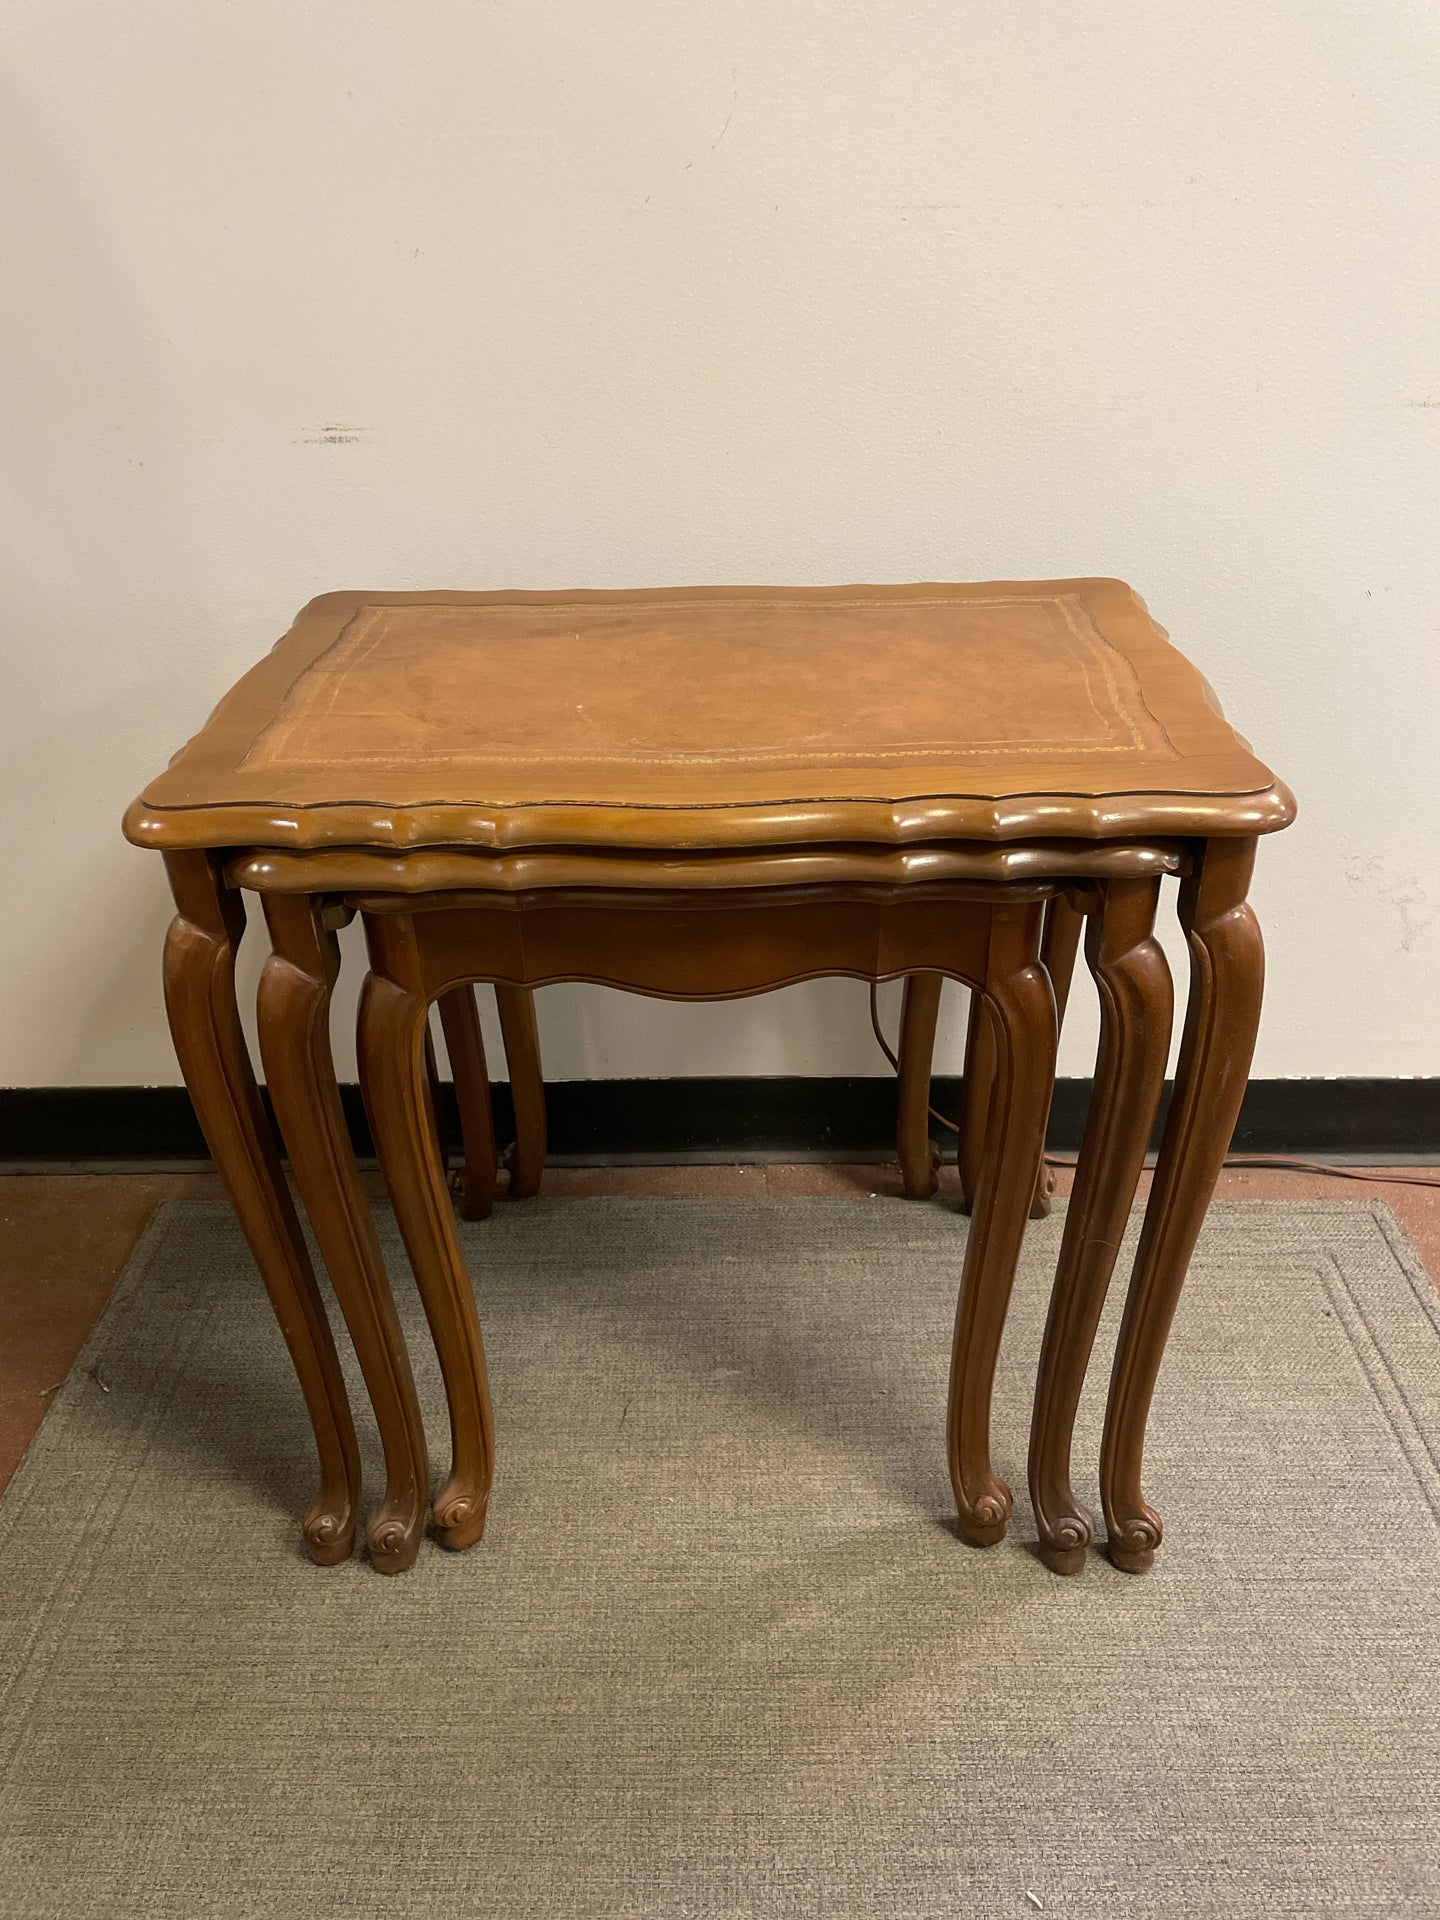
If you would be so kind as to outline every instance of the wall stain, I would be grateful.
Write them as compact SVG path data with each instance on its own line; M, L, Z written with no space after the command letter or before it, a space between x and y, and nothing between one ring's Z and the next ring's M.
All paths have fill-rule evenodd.
M357 443L366 430L362 427L335 424L305 429L295 444L320 445L340 445Z
M1440 912L1421 877L1407 878L1390 874L1380 856L1351 856L1345 863L1345 878L1353 890L1393 909L1399 916L1401 927L1398 950L1402 955L1411 953L1421 938L1440 918Z

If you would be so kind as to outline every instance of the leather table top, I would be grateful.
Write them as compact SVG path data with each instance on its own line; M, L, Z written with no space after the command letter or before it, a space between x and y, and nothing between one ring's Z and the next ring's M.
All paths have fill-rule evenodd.
M1293 817L1292 799L1222 717L1205 683L1121 581L1085 580L819 589L711 588L555 593L331 593L309 603L270 655L249 672L125 817L130 839L160 848L749 848L834 841L895 845L933 839L1100 838L1274 831Z

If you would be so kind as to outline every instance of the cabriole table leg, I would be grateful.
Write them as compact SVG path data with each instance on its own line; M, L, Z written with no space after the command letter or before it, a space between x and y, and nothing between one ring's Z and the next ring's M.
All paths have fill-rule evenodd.
M1047 905L1041 958L1050 977L1055 1000L1057 1037L1063 1026L1075 963L1086 914L1065 893L1059 893ZM1055 1180L1054 1170L1048 1162L1042 1161L1031 1209L1031 1219L1047 1218L1052 1211Z
M1102 1453L1101 1480L1110 1558L1125 1571L1147 1571L1162 1537L1162 1521L1142 1493L1142 1461L1147 1418L1163 1351L1191 1256L1238 1118L1257 1029L1263 989L1263 946L1257 920L1246 899L1254 860L1253 839L1214 840L1201 844L1193 871L1181 883L1179 911L1191 954L1190 992L1175 1085L1138 1247L1112 1374Z
M445 1545L460 1550L475 1543L483 1533L493 1472L494 1434L484 1349L474 1296L458 1239L444 1175L427 1122L423 1043L429 1006L425 993L372 972L366 980L360 1004L358 1046L362 1091L390 1197L434 1339L446 1387L452 1435L452 1473L433 1503L436 1521Z
M937 1189L938 1154L929 1132L930 1100L934 1044L944 976L932 971L905 977L898 1052L897 1095L897 1153L906 1198L920 1200L932 1198Z
M983 995L972 995L963 1074L957 1160L962 1192L962 1210L968 1213L973 1206L981 1162L989 1135L995 1066L993 1033ZM1054 997L1057 1034L1063 1024L1084 915L1064 894L1056 894L1047 905L1041 951L1042 962L1050 976ZM1041 1160L1029 1217L1037 1219L1049 1216L1054 1182L1051 1169Z
M992 1029L992 1014L984 995L972 989L962 1076L957 1145L957 1167L961 1190L961 1211L969 1215L973 1211L979 1187L980 1172L991 1133L991 1114L996 1075L995 1039Z
M434 1044L433 1034L428 1025L424 1037L424 1059L427 1087L427 1096L436 1149L443 1169L448 1170L448 1146L445 1131L438 1060Z
M242 898L225 887L216 856L199 851L166 854L165 863L177 911L167 934L164 957L165 1001L177 1056L207 1144L259 1268L304 1394L319 1454L321 1489L304 1516L302 1531L309 1557L326 1566L344 1560L353 1549L360 1490L360 1461L349 1403L328 1319L256 1085L234 994L234 961L246 924Z
M533 992L525 987L498 982L495 989L503 1042L509 1071L517 1137L508 1155L510 1198L532 1197L539 1191L547 1152L547 1123L543 1076Z
M1162 1087L1172 1023L1173 999L1168 963L1152 933L1159 880L1102 881L1090 918L1086 955L1100 995L1101 1031L1095 1078L1042 1346L1031 1435L1029 1477L1042 1557L1056 1573L1079 1573L1094 1532L1091 1518L1076 1502L1070 1483L1070 1457L1074 1422L1095 1333L1134 1196Z
M474 1221L488 1218L493 1208L498 1167L491 1092L474 988L467 985L440 995L438 1003L460 1118L463 1154L463 1171L458 1208L463 1219Z
M372 1561L381 1572L398 1573L414 1564L428 1506L428 1467L420 1406L376 1234L360 1183L339 1098L329 1040L329 1003L339 964L336 936L323 923L320 903L313 896L274 894L263 897L273 950L262 974L259 991L259 1030L266 1075L295 1178L350 1331L374 1408L386 1463L386 1498L366 1527ZM423 1118L428 1140L432 1131L428 1086L423 1086Z
M989 1437L992 1389L1002 1330L1041 1158L1054 1075L1056 1029L1051 981L1039 959L1039 908L1000 907L995 910L983 996L994 1055L991 1131L979 1170L956 1317L948 1412L948 1454L961 1531L974 1545L991 1545L1003 1538L1012 1504L1011 1492L991 1467Z

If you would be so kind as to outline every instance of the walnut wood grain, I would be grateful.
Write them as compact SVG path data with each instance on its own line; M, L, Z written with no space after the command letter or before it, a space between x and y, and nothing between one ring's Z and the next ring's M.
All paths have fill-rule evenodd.
M307 1405L319 1457L321 1485L302 1522L302 1536L312 1560L330 1566L348 1557L353 1548L361 1486L360 1460L348 1399L326 1312L261 1102L238 1014L234 984L235 956L246 925L242 899L222 886L218 860L204 853L167 854L166 865L177 910L164 943L165 1000L175 1049L202 1131L265 1284Z
M260 1044L269 1088L297 1185L352 1338L374 1409L385 1458L387 1482L383 1501L366 1526L371 1563L387 1574L405 1571L417 1556L428 1505L429 1475L421 1413L374 1226L362 1192L339 1096L329 1039L330 999L339 964L337 944L314 901L275 895L265 901L273 951L261 975L258 999ZM419 1051L423 1124L434 1135Z
M1173 1000L1168 964L1153 933L1158 881L1103 882L1092 895L1086 956L1099 993L1101 1021L1097 1066L1040 1357L1032 1425L1029 1477L1042 1557L1054 1571L1069 1574L1082 1570L1094 1525L1075 1499L1070 1482L1070 1455L1075 1417L1098 1322L1133 1200L1163 1083L1172 1024Z
M1146 1423L1165 1345L1194 1247L1237 1121L1257 1030L1263 992L1264 958L1260 928L1247 897L1255 856L1254 841L1209 842L1180 890L1179 915L1189 945L1191 972L1187 1011L1175 1083L1130 1284L1112 1375L1101 1460L1101 1484L1110 1559L1126 1571L1146 1572L1162 1539L1162 1519L1142 1494L1142 1468Z

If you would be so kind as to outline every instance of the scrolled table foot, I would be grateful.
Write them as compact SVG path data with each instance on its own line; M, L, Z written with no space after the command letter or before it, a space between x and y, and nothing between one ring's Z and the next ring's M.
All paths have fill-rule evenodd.
M1163 1536L1163 1526L1159 1515L1147 1508L1143 1514L1111 1521L1107 1541L1107 1555L1117 1568L1128 1573L1143 1574L1150 1570Z
M1013 1496L1004 1482L990 1473L984 1490L969 1498L957 1488L957 1525L962 1535L969 1544L979 1547L994 1546L1004 1539L1013 1507Z
M398 1501L387 1500L371 1518L366 1530L366 1543L370 1562L376 1571L388 1575L404 1573L414 1565L423 1536L426 1510L424 1503L410 1500Z
M483 1536L488 1511L488 1495L480 1496L471 1488L452 1486L444 1488L435 1501L434 1511L437 1534L441 1544L451 1551L462 1551L477 1544Z
M302 1521L302 1536L308 1557L317 1565L330 1566L342 1563L353 1554L356 1535L356 1518L354 1510L348 1503L338 1507L332 1504L322 1495L315 1500L307 1510Z
M1051 1571L1059 1575L1072 1576L1083 1571L1094 1536L1094 1525L1090 1516L1078 1508L1041 1526L1037 1549L1042 1560Z

